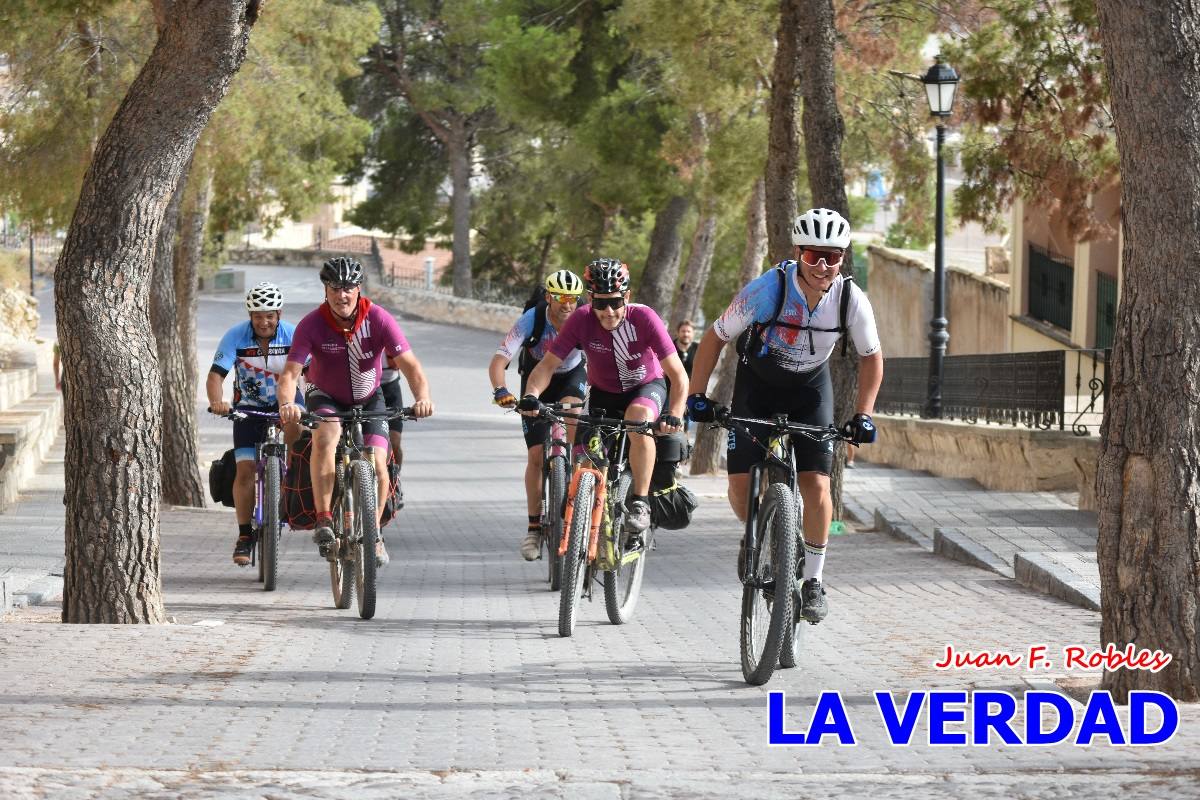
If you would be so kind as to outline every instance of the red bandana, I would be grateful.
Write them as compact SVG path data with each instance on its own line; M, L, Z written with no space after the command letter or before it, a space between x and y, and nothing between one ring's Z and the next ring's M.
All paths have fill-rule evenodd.
M329 326L344 336L347 341L351 340L364 322L372 302L360 295L353 324L349 330L345 328L342 320L333 313L327 301L320 306L322 316Z

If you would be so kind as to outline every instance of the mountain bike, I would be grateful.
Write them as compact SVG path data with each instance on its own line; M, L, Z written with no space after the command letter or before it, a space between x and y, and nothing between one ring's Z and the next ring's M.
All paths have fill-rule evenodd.
M653 529L647 530L642 548L625 552L623 530L627 501L632 485L632 475L628 461L628 434L652 435L653 422L636 423L604 417L604 409L594 409L590 415L573 416L582 423L576 436L586 435L584 455L575 462L568 493L558 554L562 559L558 629L560 636L570 637L574 630L580 601L585 597L591 601L594 580L602 581L607 615L613 624L624 624L631 619L638 600L648 552L652 549ZM542 413L560 417L569 415L556 415L543 409Z
M281 486L287 463L287 447L284 442L277 413L234 408L229 413L217 415L235 421L257 418L267 423L263 440L256 444L255 469L255 504L251 522L257 541L255 550L252 554L252 564L257 561L258 581L263 583L264 591L275 591L277 583L279 542L283 525L281 511Z
M550 591L561 591L561 560L558 553L558 547L562 538L564 509L568 474L571 461L571 446L567 439L567 428L562 418L548 415L549 422L543 442L542 488L541 497L541 538L539 558L544 554L547 564ZM545 409L551 413L582 407L582 402L545 404Z
M799 656L799 611L796 578L804 563L803 552L799 545L802 506L790 437L800 435L820 443L848 439L833 426L815 426L789 421L785 413L766 419L733 416L725 409L719 408L715 425L740 432L765 451L763 460L753 465L749 473L748 502L741 564L745 565L741 575L743 588L740 625L740 647L742 672L747 684L762 685L769 681L777 667L794 668ZM765 444L750 431L749 425L763 425L770 431Z
M357 594L359 617L370 620L376 611L377 577L376 546L380 538L378 508L379 501L373 447L363 446L362 423L369 420L416 419L410 407L394 411L367 411L356 405L348 411L301 415L303 420L341 419L342 423L340 436L335 455L335 480L330 506L335 540L323 551L329 563L331 586L335 608L348 609Z

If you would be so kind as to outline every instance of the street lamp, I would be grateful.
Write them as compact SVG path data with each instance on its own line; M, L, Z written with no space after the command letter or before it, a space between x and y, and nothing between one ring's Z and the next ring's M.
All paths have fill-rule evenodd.
M936 121L936 167L935 257L933 307L929 336L930 348L929 380L925 417L936 418L942 417L942 391L945 355L949 338L945 306L946 285L944 257L944 168L942 149L945 137L944 121L952 112L959 77L952 67L943 63L940 56L935 56L935 62L921 79L925 86L930 112Z

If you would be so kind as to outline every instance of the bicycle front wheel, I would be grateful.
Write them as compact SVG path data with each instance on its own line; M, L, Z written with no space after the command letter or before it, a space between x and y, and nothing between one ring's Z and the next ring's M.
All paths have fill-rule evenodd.
M587 578L587 566L588 544L595 491L595 475L589 472L580 476L574 500L568 548L562 563L562 572L558 629L561 637L572 636L576 621L578 607L583 595Z
M356 565L355 576L359 614L362 619L370 619L375 615L377 573L376 546L379 536L377 509L377 485L375 471L367 461L354 461L352 468L352 483L355 499L354 531L351 538L353 555Z
M759 509L756 523L759 545L757 560L750 554L749 575L743 589L740 635L741 662L744 679L751 685L761 685L770 680L778 664L786 630L793 625L793 577L797 545L797 523L792 492L784 483L773 483L768 488Z
M621 625L631 620L639 598L649 546L649 530L646 534L646 545L641 552L625 554L621 544L625 510L632 479L627 471L619 478L615 488L615 496L610 501L614 513L611 513L613 545L617 552L617 564L616 569L604 572L603 579L606 612L612 625Z
M802 630L799 616L801 609L801 603L799 592L804 561L804 551L802 545L797 541L797 564L794 571L793 612L793 623L785 628L785 635L780 654L779 667L785 669L794 668L798 663L802 646ZM801 498L796 497L796 520L803 521L803 504Z
M561 456L554 456L549 461L548 475L546 483L546 512L544 528L544 540L548 570L548 579L551 591L559 591L561 587L561 560L557 553L562 538L563 520L563 503L566 490L566 459Z
M280 460L273 456L267 458L264 470L262 525L259 535L263 573L264 591L275 591L277 582L278 549L281 525L280 520Z

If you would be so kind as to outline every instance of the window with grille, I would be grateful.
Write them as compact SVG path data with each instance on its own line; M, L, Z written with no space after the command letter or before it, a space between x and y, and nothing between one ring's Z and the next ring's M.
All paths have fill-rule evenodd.
M1096 297L1096 342L1095 347L1099 349L1111 348L1115 329L1115 320L1118 295L1117 290L1118 285L1116 279L1104 273L1098 273Z
M1028 252L1029 276L1029 316L1067 330L1071 330L1074 276L1072 263L1066 259L1054 255L1030 243Z

